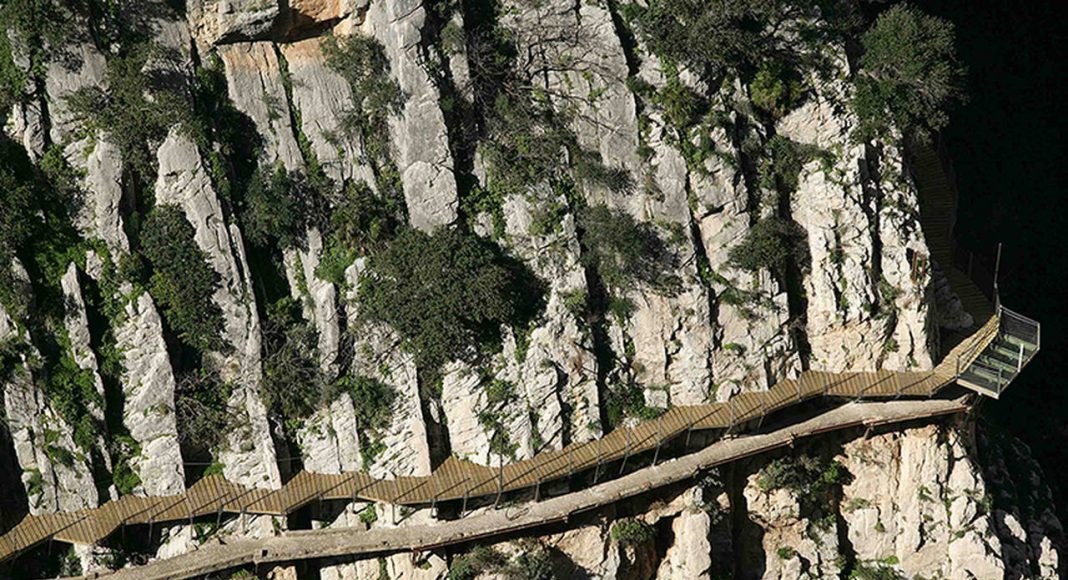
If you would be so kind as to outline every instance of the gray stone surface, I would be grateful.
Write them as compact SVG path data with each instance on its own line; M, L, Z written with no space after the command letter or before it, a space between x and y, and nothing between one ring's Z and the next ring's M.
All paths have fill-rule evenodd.
M458 203L452 156L449 150L447 131L439 103L440 95L426 71L419 44L427 15L425 7L417 0L397 0L389 2L371 2L359 30L381 42L389 60L392 74L405 96L402 114L390 118L394 157L401 175L410 224L426 231L456 220Z
M240 231L234 226L227 227L220 205L194 144L179 130L173 129L158 153L159 174L155 190L157 204L171 204L180 207L195 230L195 241L207 256L209 264L220 276L221 284L213 297L223 314L224 326L223 339L234 348L229 354L213 353L212 362L217 367L222 379L235 382L230 404L237 414L247 418L247 423L227 435L227 442L218 456L225 466L225 475L233 481L259 487L278 487L281 483L264 407L257 393L258 382L261 375L261 342L259 318L253 303L252 289Z

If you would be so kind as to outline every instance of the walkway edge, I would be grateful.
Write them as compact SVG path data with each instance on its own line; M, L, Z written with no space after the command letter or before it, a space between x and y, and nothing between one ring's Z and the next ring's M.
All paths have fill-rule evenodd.
M770 432L717 441L703 450L596 485L587 489L535 503L447 522L370 530L348 528L296 531L261 540L243 540L228 544L214 544L186 554L138 567L84 578L161 580L192 577L244 565L280 563L311 559L347 556L366 556L404 551L419 551L472 541L567 520L572 515L594 509L696 476L701 470L790 445L797 439L852 427L884 425L957 413L968 410L968 395L957 399L850 403L826 412L806 421Z

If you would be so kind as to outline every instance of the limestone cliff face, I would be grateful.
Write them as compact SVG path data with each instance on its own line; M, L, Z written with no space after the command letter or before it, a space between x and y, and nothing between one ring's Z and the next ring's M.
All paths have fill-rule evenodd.
M13 366L5 377L3 396L4 426L9 435L16 461L22 471L21 478L30 513L36 514L60 511L70 511L97 506L99 498L94 482L89 461L83 456L76 456L68 450L75 449L72 426L53 410L48 399L36 382L31 360L36 354L31 346L13 362ZM28 336L4 309L0 307L0 342L28 345ZM21 265L16 264L16 272L20 280L29 281Z
M812 496L782 488L769 489L760 482L773 457L760 457L715 470L698 485L637 503L617 506L620 511L574 525L569 531L539 537L522 550L548 549L548 561L555 573L602 578L712 578L723 577L776 579L833 578L851 570L880 577L969 579L974 578L1057 578L1063 530L1042 506L1048 489L1027 487L1038 476L1025 448L1015 441L974 441L969 426L931 425L891 433L842 435L797 449L795 453L826 453L840 463L848 475L836 490L826 512L812 513ZM652 532L635 543L614 531L619 523L637 520ZM979 464L979 456L989 454L999 457L985 471ZM492 547L503 554L515 553L517 545L505 542ZM1028 489L1023 499L1013 495L1021 486ZM984 477L997 482L998 489L987 486ZM1023 468L1009 473L1006 464Z
M123 136L86 130L67 99L88 86L107 90L107 68L119 52L98 41L99 24L72 17L73 37L60 55L33 70L42 89L5 113L4 131L37 163L56 151L71 168L80 201L72 223L87 247L62 267L64 353L91 379L93 419L109 427L84 449L75 443L74 426L53 407L22 312L0 310L0 345L20 345L12 374L1 374L6 453L33 513L82 510L124 493L157 496L181 493L204 468L184 457L175 407L184 367L159 299L134 283L110 283L137 251L137 225L152 206L177 205L220 284L211 299L223 315L222 347L202 361L232 387L227 405L236 422L212 458L230 481L271 490L297 469L326 473L365 471L378 478L426 475L448 457L495 467L607 433L620 386L638 388L647 411L726 399L808 371L929 370L939 359L940 329L963 329L973 324L929 255L905 152L896 142L856 143L850 136L858 121L849 108L851 70L844 43L827 41L830 71L801 71L806 91L773 119L759 111L750 87L733 77L713 91L692 71L654 55L612 1L500 1L494 22L464 22L484 15L469 4L412 0L189 0L181 14L162 2L146 2L141 31L159 50L144 68L167 79L181 108L235 115L253 148L245 161L268 175L280 167L293 176L324 178L330 200L357 186L381 195L382 170L370 158L383 153L395 167L406 224L423 231L462 226L493 242L542 281L544 307L526 329L502 328L501 345L478 364L453 360L436 374L420 369L395 329L362 320L358 289L370 258L361 247L338 273L326 218L301 223L300 241L273 254L251 242L241 203L220 180L229 151L181 122L147 145L154 171L139 194L131 186ZM560 575L612 578L830 577L860 564L891 567L908 577L1054 577L1060 570L1061 531L1027 451L1017 444L975 444L968 429L932 426L824 443L852 477L837 489L833 509L815 519L795 491L762 489L759 459L631 514L656 529L655 540L622 543L610 533L613 517L536 540L558 552L552 564ZM541 103L563 113L578 148L625 186L588 182L567 191L546 180L503 196L491 210L471 200L492 187L476 112L486 28L516 44L515 62ZM289 434L264 394L264 313L281 296L292 298L315 335L314 361L327 381L354 376L384 384L392 394L383 424L367 429L364 403L348 391L322 403ZM644 226L661 245L671 284L641 281L611 296L626 307L608 312L604 284L593 270L583 211L601 205ZM355 35L375 41L404 102L374 143L350 131L354 87L325 61L328 38ZM784 272L740 268L731 255L762 222L775 217L796 225L806 257ZM416 564L406 555L324 568L323 578L441 578L450 559L436 552ZM431 521L440 514L358 501L315 514L315 526L389 526ZM641 85L656 91L687 89L704 93L719 120L678 131L669 111ZM812 154L799 164L790 192L776 191L761 172L783 139ZM195 527L174 526L153 547L158 558L190 551L203 541ZM287 527L286 518L244 518L225 523L220 536L257 537ZM224 87L211 96L193 90L216 62ZM119 455L138 481L120 492L111 481ZM30 73L28 57L16 45L12 64ZM486 386L495 384L509 395L495 401ZM513 556L526 548L502 544L501 551ZM114 452L120 432L126 454ZM579 163L561 152L560 165Z

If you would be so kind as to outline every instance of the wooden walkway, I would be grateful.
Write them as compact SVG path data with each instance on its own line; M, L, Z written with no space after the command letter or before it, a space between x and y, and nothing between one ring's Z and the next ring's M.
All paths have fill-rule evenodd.
M598 470L606 464L655 449L673 439L694 430L730 430L801 402L819 397L834 397L854 400L930 397L955 380L958 375L996 336L999 320L981 292L962 273L950 277L966 308L982 323L955 346L934 370L923 372L895 372L889 371L834 373L807 370L796 379L783 380L767 391L740 393L724 403L672 408L659 417L628 428L619 428L595 441L573 444L495 469L451 458L429 476L378 480L365 473L325 474L301 472L278 490L253 489L228 482L220 476L205 477L180 495L165 497L126 496L93 509L27 517L0 538L0 561L48 539L80 544L97 544L123 525L172 523L220 513L286 515L315 500L372 500L402 505L430 505L437 502L490 496L530 488L580 472ZM923 204L920 215L930 247L945 271L952 271L949 237L953 206L951 190L936 156L921 152L917 165L917 179L925 196L929 189L937 195Z
M264 539L230 539L224 543L210 542L190 552L171 558L155 560L145 565L88 577L112 580L172 580L205 576L244 566L264 570L276 565L306 560L343 558L349 560L405 551L425 552L448 546L532 530L550 524L565 522L576 515L679 482L690 480L702 470L792 445L801 438L856 427L876 427L958 413L969 409L968 397L850 403L791 425L766 432L718 440L699 451L563 495L448 521L438 521L428 524L372 528L352 527L289 531Z

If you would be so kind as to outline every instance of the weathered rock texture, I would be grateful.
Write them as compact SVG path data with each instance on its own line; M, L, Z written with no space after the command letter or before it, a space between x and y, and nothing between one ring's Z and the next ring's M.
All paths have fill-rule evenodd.
M214 300L223 313L225 342L233 347L231 354L214 353L218 370L223 380L234 382L236 386L230 402L238 416L247 418L242 427L228 434L226 448L220 456L229 479L248 485L271 488L281 484L264 408L257 394L258 381L261 373L261 340L258 314L252 303L252 288L240 230L235 227L228 228L220 206L194 144L175 128L159 151L159 175L155 190L157 203L178 205L194 228L196 242L221 280L220 288L215 292Z
M29 362L30 357L38 356L30 346L26 353L19 355L9 376L4 378L3 389L4 425L10 436L18 463L22 470L21 478L24 485L30 513L37 514L81 509L97 506L99 500L89 461L73 441L71 426L53 410ZM0 306L0 341L25 344L29 337ZM16 275L28 281L20 265L15 263Z
M400 0L392 2L371 2L359 30L379 40L390 62L391 73L404 94L405 102L401 115L391 118L391 129L397 164L403 184L410 222L416 228L428 230L453 222L456 218L458 204L452 156L448 146L447 130L439 103L440 95L426 71L422 32L427 17L425 6L416 0Z
M826 453L841 463L848 475L834 493L830 511L815 517L811 498L785 488L767 489L759 483L770 456L759 457L716 470L693 487L619 505L602 519L586 518L564 532L537 537L532 544L500 543L492 547L505 555L531 551L531 545L547 548L552 568L559 574L597 578L710 578L723 577L777 579L820 578L881 573L885 577L966 579L979 578L1055 578L1064 534L1048 507L1048 490L1044 486L1030 487L1040 475L1027 450L1017 442L981 443L982 453L992 455L987 481L996 482L996 488L984 483L969 426L931 425L866 437L845 435L811 443L793 453ZM622 542L612 531L625 520L643 521L653 533L639 542ZM1010 511L998 508L1003 501Z
M398 171L409 225L428 232L441 227L468 227L526 266L543 282L543 308L527 328L502 328L501 348L474 364L454 361L442 369L440 385L414 361L396 330L361 319L358 286L374 251L350 247L358 257L341 280L319 278L321 266L335 258L328 218L305 222L293 248L262 249L245 242L242 194L216 183L225 163L183 123L148 148L159 169L138 200L116 135L85 132L65 99L80 89L105 86L112 55L83 18L71 18L72 41L35 79L45 90L5 113L3 128L38 163L54 145L73 169L83 199L73 223L90 248L67 269L60 288L70 305L63 325L71 356L100 396L116 381L123 408L87 405L94 419L117 416L140 451L127 459L140 480L134 494L178 494L187 484L175 417L176 375L187 371L168 349L170 330L142 283L107 284L137 245L138 222L152 205L178 205L221 284L213 300L223 313L226 352L208 352L206 364L235 385L229 405L239 421L215 456L232 482L273 489L283 482L274 445L282 437L296 467L329 474L364 470L376 477L422 476L450 457L493 466L602 436L619 387L636 385L650 408L699 404L769 387L802 371L923 370L937 362L940 328L967 329L973 322L930 257L905 153L893 142L855 143L845 47L827 41L825 75L802 70L803 95L773 119L757 110L750 86L735 78L714 91L694 72L654 56L612 1L502 1L495 22L466 22L472 4L407 0L189 0L182 16L155 0L130 8L147 37L164 50L150 58L145 71L166 77L192 110L197 68L222 63L227 104L242 118L262 176L283 168L295 179L329 178L321 193L329 206L351 185L381 186L359 136L345 130L355 90L327 65L322 49L329 35L361 34L378 42L405 101L381 137ZM827 577L861 565L891 566L908 577L1049 578L1059 573L1062 532L1026 450L1015 444L985 445L981 464L966 429L927 427L826 445L853 476L840 490L831 518L814 519L796 493L756 486L759 459L635 513L658 533L645 543L619 543L610 533L613 516L547 537L557 575L614 578ZM510 63L541 104L565 113L576 144L619 179L612 183L574 177L571 191L547 178L503 197L492 212L466 199L489 187L475 104L482 46L473 31L494 26L519 49ZM100 437L91 458L75 448L72 429L52 407L20 313L0 311L0 341L24 346L3 385L4 449L34 513L90 507L116 491L107 482L113 442ZM290 436L281 427L290 417L269 417L260 390L263 350L260 316L279 295L294 298L317 337L315 355L325 384L359 375L383 382L394 392L387 420L376 430L360 424L362 402L345 393L321 404ZM590 263L582 212L603 205L646 226L664 247L664 278L607 289ZM762 220L775 217L797 226L804 251L785 271L741 269L731 255ZM445 573L448 558L435 552L415 564L407 554L323 569L324 578L438 578ZM432 514L357 502L323 511L321 525L344 526L385 525L428 521ZM706 95L713 122L705 120L681 134L664 105L635 87L644 82L656 92L683 86ZM773 140L785 139L809 153L788 193L762 179ZM283 518L247 518L225 523L220 537L264 536L288 525ZM203 542L195 526L174 526L157 548L160 557L186 552ZM118 306L103 323L94 292ZM12 64L29 71L27 50L15 45ZM121 367L113 378L103 356L116 353ZM106 558L81 547L86 566ZM115 352L99 352L104 337L114 338ZM576 160L561 153L560 168L575 168ZM488 388L509 395L491 404ZM775 35L796 34L789 20ZM523 548L503 545L510 558Z

